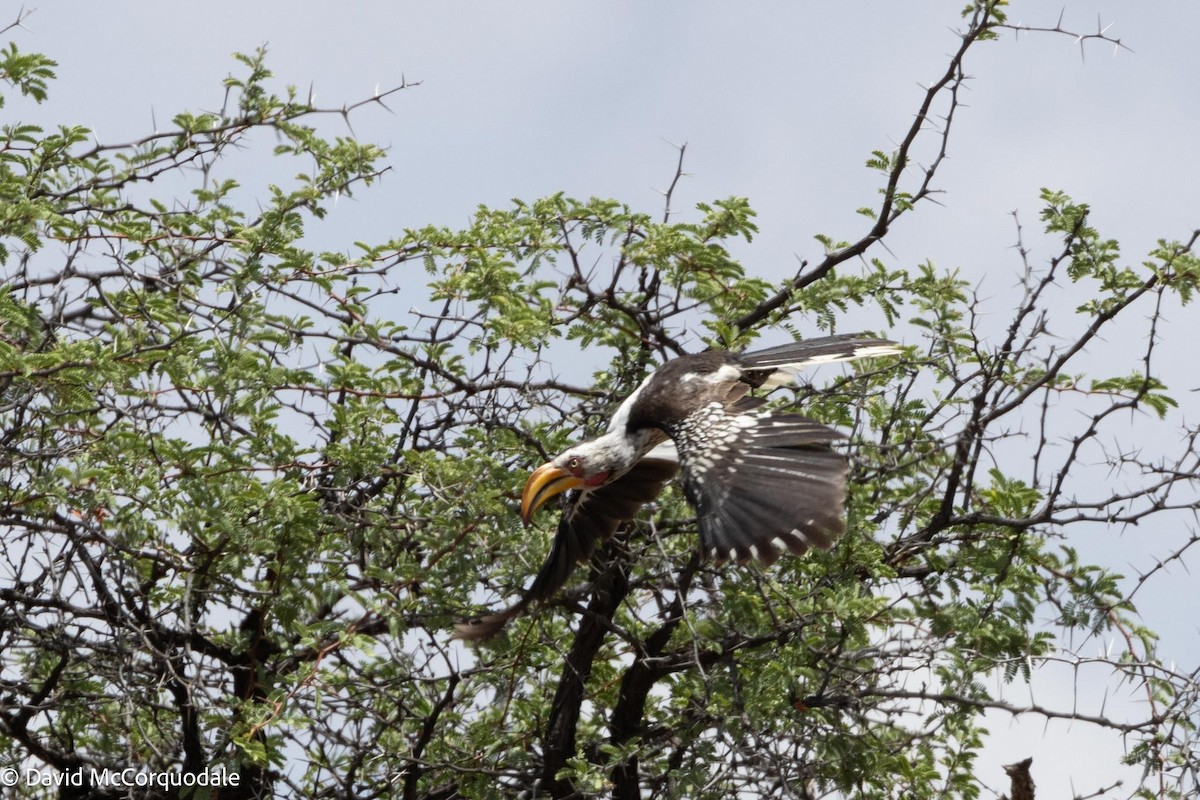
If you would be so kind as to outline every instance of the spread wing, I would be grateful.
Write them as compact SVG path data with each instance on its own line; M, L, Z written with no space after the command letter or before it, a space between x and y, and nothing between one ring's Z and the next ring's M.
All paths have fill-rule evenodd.
M846 459L830 446L843 435L817 422L798 415L751 413L739 405L729 406L715 401L681 421L672 432L682 465L684 491L689 502L696 508L703 553L717 560L745 561L753 558L770 565L786 550L799 555L812 547L827 549L844 531L843 511L848 467Z
M470 641L483 640L496 634L513 618L519 615L531 604L551 596L565 584L577 563L589 557L599 543L611 537L622 524L634 518L642 505L656 498L678 471L679 465L673 460L647 456L614 482L594 490L573 493L561 518L549 554L535 578L518 601L504 610L456 625L454 638Z
M676 444L682 468L685 496L696 509L703 553L719 561L756 559L770 565L786 550L799 555L812 547L827 549L846 530L843 516L848 468L847 459L831 447L843 434L801 415L756 412L764 400L745 396L751 388L769 389L791 380L798 372L810 366L898 353L895 342L853 334L806 340L744 354L733 359L736 370L724 365L710 374L708 399L667 429Z

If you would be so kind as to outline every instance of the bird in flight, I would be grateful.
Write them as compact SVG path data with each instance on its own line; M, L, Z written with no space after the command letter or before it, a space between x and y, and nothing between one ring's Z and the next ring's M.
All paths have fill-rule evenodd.
M616 411L604 435L569 449L531 473L522 495L520 514L525 525L549 499L570 489L575 491L562 515L548 557L523 596L507 609L457 625L454 638L472 641L490 638L531 604L553 594L566 583L574 566L657 496L679 471L686 500L696 509L702 554L715 560L774 562L784 551L800 555L812 547L828 549L845 530L844 511L848 460L831 446L843 434L802 415L760 410L766 398L749 394L752 389L771 389L790 381L800 370L810 366L900 353L895 342L854 334L810 339L742 354L713 350L672 359L646 378Z

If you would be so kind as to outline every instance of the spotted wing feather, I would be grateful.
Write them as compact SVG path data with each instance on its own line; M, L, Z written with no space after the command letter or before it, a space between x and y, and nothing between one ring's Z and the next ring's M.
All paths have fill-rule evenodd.
M847 460L830 446L841 434L815 421L797 415L748 413L713 402L682 421L672 432L682 465L685 496L697 511L703 553L719 561L756 559L770 565L784 551L800 554L812 547L826 549L844 532L843 507L846 491Z

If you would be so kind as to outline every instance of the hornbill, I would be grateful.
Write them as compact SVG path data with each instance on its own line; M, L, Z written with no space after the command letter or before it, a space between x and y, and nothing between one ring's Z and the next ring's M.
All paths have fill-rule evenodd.
M718 561L755 559L769 566L785 551L800 555L812 547L828 549L846 529L842 513L846 493L847 459L830 445L843 434L798 414L761 411L765 398L748 396L751 389L775 389L807 366L900 353L894 342L855 334L810 339L747 353L712 350L673 359L648 376L618 408L604 435L568 449L530 474L522 495L520 513L525 525L552 496L575 489L559 522L549 556L520 600L504 610L456 626L455 639L478 640L492 636L530 604L550 596L565 583L575 565L656 497L681 468L684 496L696 510L702 553Z

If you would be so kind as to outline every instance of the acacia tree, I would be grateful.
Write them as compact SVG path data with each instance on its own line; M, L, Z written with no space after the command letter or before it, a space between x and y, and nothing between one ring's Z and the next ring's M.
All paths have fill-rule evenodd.
M1146 776L1138 794L1178 797L1196 791L1197 672L1162 664L1130 595L1196 542L1194 535L1132 584L1076 555L1069 531L1148 523L1184 527L1198 508L1196 427L1186 428L1175 451L1153 456L1108 449L1131 425L1180 424L1153 366L1169 354L1154 336L1164 302L1188 302L1200 275L1195 232L1161 244L1134 267L1090 224L1088 207L1055 190L1042 193L1041 223L1059 249L1043 263L1016 249L1023 293L1000 335L988 337L977 317L981 303L956 274L863 258L936 189L970 55L1008 25L999 3L968 8L959 44L896 150L872 156L881 191L856 242L825 241L828 255L779 286L750 275L727 246L756 232L749 203L736 197L699 205L688 213L642 212L616 201L555 196L479 212L469 228L410 227L390 242L316 253L304 241L334 197L365 189L386 169L380 148L320 130L379 101L323 111L292 92L275 93L262 53L241 57L219 113L176 115L172 128L126 144L96 144L83 127L4 126L0 156L0 518L5 546L0 568L0 767L198 773L222 767L239 779L216 790L135 786L136 797L482 797L979 796L985 710L1068 719L1122 733ZM852 305L910 346L906 358L865 364L772 397L853 433L849 535L831 552L763 568L708 565L695 557L694 518L674 489L604 545L565 592L477 651L449 641L453 623L514 596L538 567L554 525L522 531L514 507L525 469L593 431L654 363L684 352L689 330L722 347L741 347L768 331L835 331ZM1049 661L1080 662L1079 639L1114 634L1119 648L1099 658L1144 696L1134 715L1062 700L1018 703L980 677L1022 683ZM306 170L290 183L250 196L225 166L232 148L261 148L266 132L277 156ZM7 46L0 73L11 92L46 101L54 62ZM1090 378L1079 373L1080 354L1100 336L1144 337L1145 358ZM129 796L126 786L45 787L18 782L19 796ZM563 375L558 356L583 350L596 374ZM1097 486L1086 470L1099 460L1122 479ZM1072 287L1091 299L1064 311Z

